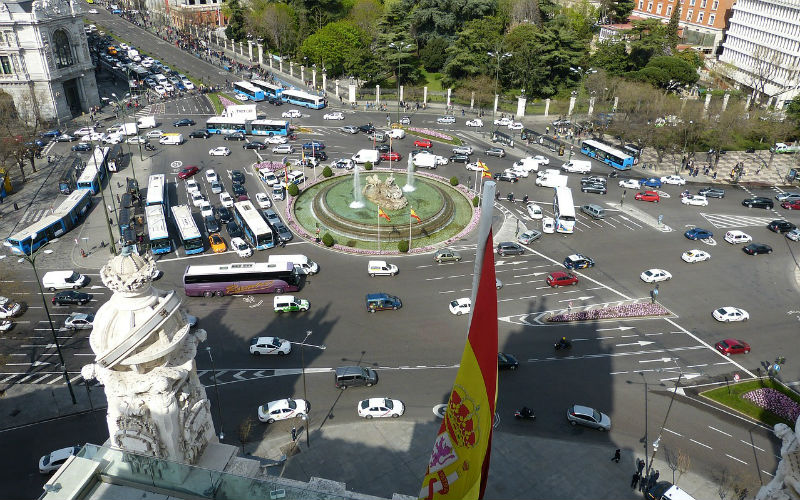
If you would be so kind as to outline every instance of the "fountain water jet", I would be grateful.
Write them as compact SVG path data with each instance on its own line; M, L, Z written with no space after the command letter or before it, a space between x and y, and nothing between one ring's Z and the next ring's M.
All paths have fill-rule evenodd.
M414 172L414 165L412 160L412 156L413 155L409 154L407 160L407 183L403 186L402 190L405 192L413 192L415 189L413 176Z
M355 164L354 168L353 177L353 194L354 200L348 206L355 209L364 207L363 196L360 184L359 169L359 165Z

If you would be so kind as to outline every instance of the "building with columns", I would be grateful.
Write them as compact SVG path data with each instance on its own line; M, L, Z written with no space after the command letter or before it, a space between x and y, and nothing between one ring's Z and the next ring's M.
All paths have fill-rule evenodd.
M664 24L668 22L674 10L680 6L680 26L682 30L682 44L690 45L700 51L709 54L717 52L721 43L734 0L637 0L632 15L637 17L661 19Z
M226 20L221 11L222 0L144 0L146 10L150 15L164 24L180 29L185 29L192 26L226 26Z
M100 102L95 77L94 66L90 56L80 6L77 0L8 0L0 4L0 89L11 95L20 116L30 120L38 116L46 122L60 123L81 115Z
M738 0L733 9L730 24L719 60L730 68L727 72L740 88L747 89L755 100L782 108L797 95L800 84L800 3L796 0Z

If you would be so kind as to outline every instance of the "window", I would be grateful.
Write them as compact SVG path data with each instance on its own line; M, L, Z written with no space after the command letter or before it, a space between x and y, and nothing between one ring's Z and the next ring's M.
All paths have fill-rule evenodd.
M719 1L718 0L714 0L712 3L712 10L717 10L719 3Z
M691 9L687 11L687 12L686 20L690 22L693 16L693 9L692 11Z
M638 5L638 10L643 10L644 2L644 0L639 0Z
M648 1L647 11L650 12L652 11L653 3L651 0L649 3Z
M694 6L696 1L697 0L690 0L689 4L690 6Z
M662 3L658 3L656 12L657 14L661 14L662 12Z
M666 16L671 16L673 7L672 5L668 5L667 7Z
M704 8L705 9L707 4L707 0L701 0L701 8Z
M0 73L9 75L13 73L9 56L0 56Z
M73 60L68 37L64 30L58 30L53 36L53 47L56 59L57 67L61 68L70 66L73 64Z
M710 14L708 21L708 25L714 25L715 19L715 14Z
M702 23L704 16L704 11L703 13L702 11L698 13L697 19L697 23Z

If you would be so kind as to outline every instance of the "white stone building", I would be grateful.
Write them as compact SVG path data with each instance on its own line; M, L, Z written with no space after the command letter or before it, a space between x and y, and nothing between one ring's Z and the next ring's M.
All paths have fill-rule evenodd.
M800 82L800 0L738 0L734 6L720 61L729 65L729 75L744 89L750 91L753 98L767 104L773 104L780 108L784 106L797 95Z
M93 65L89 52L79 0L9 0L0 3L0 88L12 96L19 114L30 120L38 114L44 121L62 123L80 115L91 107L100 104Z

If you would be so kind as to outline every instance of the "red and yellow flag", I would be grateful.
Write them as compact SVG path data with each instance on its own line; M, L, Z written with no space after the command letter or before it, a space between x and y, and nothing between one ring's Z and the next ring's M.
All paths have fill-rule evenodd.
M416 214L413 208L411 208L410 211L410 217L414 219L416 219L417 223L421 221L420 217Z
M379 207L378 208L378 215L379 219L380 217L384 218L388 221L390 221L390 219L388 215Z
M456 378L434 446L419 496L420 499L464 499L477 500L483 497L488 476L494 415L497 391L497 363L498 339L497 298L491 229L488 225L482 252L479 246L478 259L475 267L476 281L473 286L473 307L468 337Z
M478 162L478 166L482 168L483 170L482 174L482 178L491 178L491 174L487 165L481 161L479 159Z

